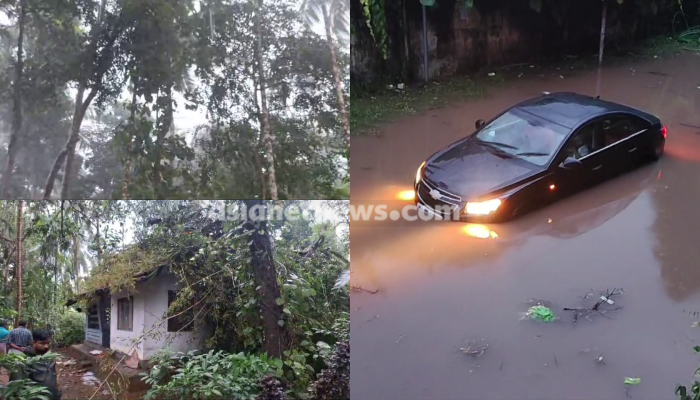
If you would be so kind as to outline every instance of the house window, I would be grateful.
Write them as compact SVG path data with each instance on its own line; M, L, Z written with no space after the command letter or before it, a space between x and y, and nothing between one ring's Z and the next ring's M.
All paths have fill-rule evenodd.
M169 315L177 315L167 320L167 332L175 332L192 331L194 317L193 308L190 308L184 311L180 310L170 313L170 307L177 299L178 292L173 290L168 290L168 309Z
M90 307L88 313L88 329L98 329L100 328L99 321L98 308L97 304L93 303Z
M117 329L124 331L133 331L133 296L126 298L121 298L117 300L118 310L117 308L118 314Z

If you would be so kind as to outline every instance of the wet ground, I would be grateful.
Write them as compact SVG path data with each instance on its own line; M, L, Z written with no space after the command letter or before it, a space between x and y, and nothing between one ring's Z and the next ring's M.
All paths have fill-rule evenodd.
M352 293L351 341L354 346L351 388L353 399L625 399L624 377L641 377L641 384L631 387L628 395L635 399L672 398L676 383L689 384L700 359L691 350L700 343L700 328L690 329L694 312L700 312L700 66L700 55L684 54L676 57L604 70L601 97L644 109L660 116L669 129L665 158L511 223L487 226L432 222L353 223L351 231L352 284L378 293L362 291ZM383 127L378 135L352 138L352 203L395 201L402 191L410 190L417 167L427 156L471 132L477 118L489 119L504 108L545 91L575 91L595 95L596 72L573 77L523 77L482 100L433 111ZM622 309L572 323L573 314L561 307L581 307L583 294L616 288L626 290L614 303ZM520 319L531 298L549 300L561 322L541 323ZM469 340L489 345L479 358L462 353ZM604 363L595 361L602 354Z
M57 363L57 380L59 388L62 393L62 400L85 400L90 399L95 400L122 399L134 400L144 398L146 391L133 392L127 395L119 394L113 396L106 385L98 389L101 380L95 376L96 366L91 363L86 363L82 360L78 360L72 357L70 352L65 349L58 349L53 350L61 356ZM6 385L9 380L9 376L4 369L0 373L0 384Z

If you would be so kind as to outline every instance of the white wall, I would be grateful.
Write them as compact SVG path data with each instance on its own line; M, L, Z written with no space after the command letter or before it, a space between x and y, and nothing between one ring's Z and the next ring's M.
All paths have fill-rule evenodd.
M129 355L133 353L132 347L136 344L136 349L139 359L143 359L143 343L135 343L144 331L144 316L145 294L137 288L137 292L130 294L123 292L111 294L110 339L110 348L120 351ZM118 330L118 299L129 296L133 296L133 316L132 331L128 331Z
M145 332L149 332L136 349L140 360L147 360L160 350L166 347L175 352L180 351L184 352L199 348L202 335L195 335L196 328L190 332L171 333L167 332L167 321L156 327L158 323L164 318L168 309L168 290L177 289L179 285L173 274L165 273L149 281L136 283L136 293L132 294L134 301L134 315L133 332L117 331L117 299L126 296L125 294L112 295L111 336L111 347L125 353L132 354L129 350L133 345L133 341Z

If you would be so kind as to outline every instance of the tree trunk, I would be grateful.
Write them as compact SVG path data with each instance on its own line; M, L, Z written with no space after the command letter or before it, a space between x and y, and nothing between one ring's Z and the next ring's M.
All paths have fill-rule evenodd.
M45 187L43 199L47 200L50 199L54 187L55 181L65 160L66 170L63 182L63 187L61 197L65 199L67 197L71 182L71 174L67 171L72 171L75 157L75 148L80 139L79 134L83 119L90 104L98 92L94 89L90 92L87 99L83 102L83 98L86 84L81 81L75 100L75 108L68 140L65 147L57 157L52 168Z
M97 251L97 265L99 265L101 261L102 252L100 242L100 230L99 217L97 217L96 220L96 231Z
M23 201L19 200L17 207L16 236L16 254L15 277L17 285L16 312L17 312L16 321L20 320L22 316L23 286L23 247Z
M251 255L251 266L253 270L255 284L258 289L260 312L263 322L264 337L263 350L270 357L283 358L283 354L288 348L288 339L282 307L276 303L281 296L280 289L277 280L277 275L273 257L273 252L266 217L265 201L260 200L244 200L245 207L248 214L245 230L252 230L249 247ZM259 210L259 217L257 221L251 215L251 211L257 206Z
M124 170L124 178L122 188L122 198L125 200L129 200L129 186L131 175L131 154L133 151L133 139L135 131L135 122L136 100L136 86L134 82L130 115L130 120L129 141L127 147L127 152Z
M332 63L332 68L336 92L341 120L343 126L345 142L349 145L350 141L350 129L349 118L344 98L343 85L340 68L338 62L335 43L332 32L333 27L331 18L325 1L322 5L322 9L327 43L329 47Z
M600 96L602 66L604 47L605 38L606 22L606 18L608 3L609 0L603 0L603 5L601 22L601 26L599 47L598 68L597 75L597 79L596 96Z
M267 161L267 169L268 181L270 192L270 198L273 200L278 200L278 194L275 169L272 137L270 125L269 111L267 106L266 91L266 82L264 70L263 55L263 37L262 22L263 0L258 0L255 16L255 23L257 38L255 48L255 56L257 64L257 72L260 88L260 92L261 112L259 118L261 129L261 133Z
M163 188L162 187L162 168L161 163L163 143L165 137L172 128L173 124L173 113L172 86L169 86L165 95L165 107L161 114L159 123L157 125L157 137L155 143L155 157L153 169L153 180L155 196L156 199L162 199Z
M83 101L84 94L87 86L88 79L94 72L89 63L87 70L83 75L79 81L75 102L75 108L68 140L64 149L57 157L55 161L46 183L43 198L46 200L50 199L58 173L65 159L65 170L61 198L65 199L69 193L75 156L75 149L80 139L79 134L83 119L92 101L97 94L97 89L93 88L89 93L87 99ZM92 26L91 51L91 59L97 55L97 42L102 29L101 25L106 5L106 0L101 0L97 22ZM104 47L104 51L108 51L113 45L117 38L115 33ZM98 81L100 83L106 69L98 72Z
M17 45L17 60L15 68L14 96L13 119L8 150L8 157L5 171L2 177L2 198L7 199L9 196L11 183L19 142L19 136L23 120L22 113L22 104L21 89L23 77L23 50L24 32L26 13L26 0L20 0L19 24L19 31Z
M255 147L255 154L254 158L256 169L258 172L260 176L261 192L261 199L264 200L266 199L266 188L265 175L262 167L262 163L260 158L259 149Z

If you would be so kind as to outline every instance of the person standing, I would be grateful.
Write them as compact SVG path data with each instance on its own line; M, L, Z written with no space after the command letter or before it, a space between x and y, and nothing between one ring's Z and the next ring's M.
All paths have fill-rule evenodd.
M61 390L58 387L57 379L56 362L53 360L38 360L30 364L29 368L24 368L13 371L10 375L10 381L15 381L25 379L29 379L37 384L45 387L51 394L50 400L61 400L62 396ZM51 338L48 331L41 329L36 329L33 333L29 332L34 341L30 345L25 347L21 353L26 357L35 357L45 355L50 351L51 345Z
M6 355L8 350L7 347L7 342L8 336L10 332L7 329L7 322L3 321L0 321L0 355Z
M9 333L8 338L8 354L22 354L27 347L33 346L34 342L32 334L26 327L28 323L25 321L19 321L18 326Z

